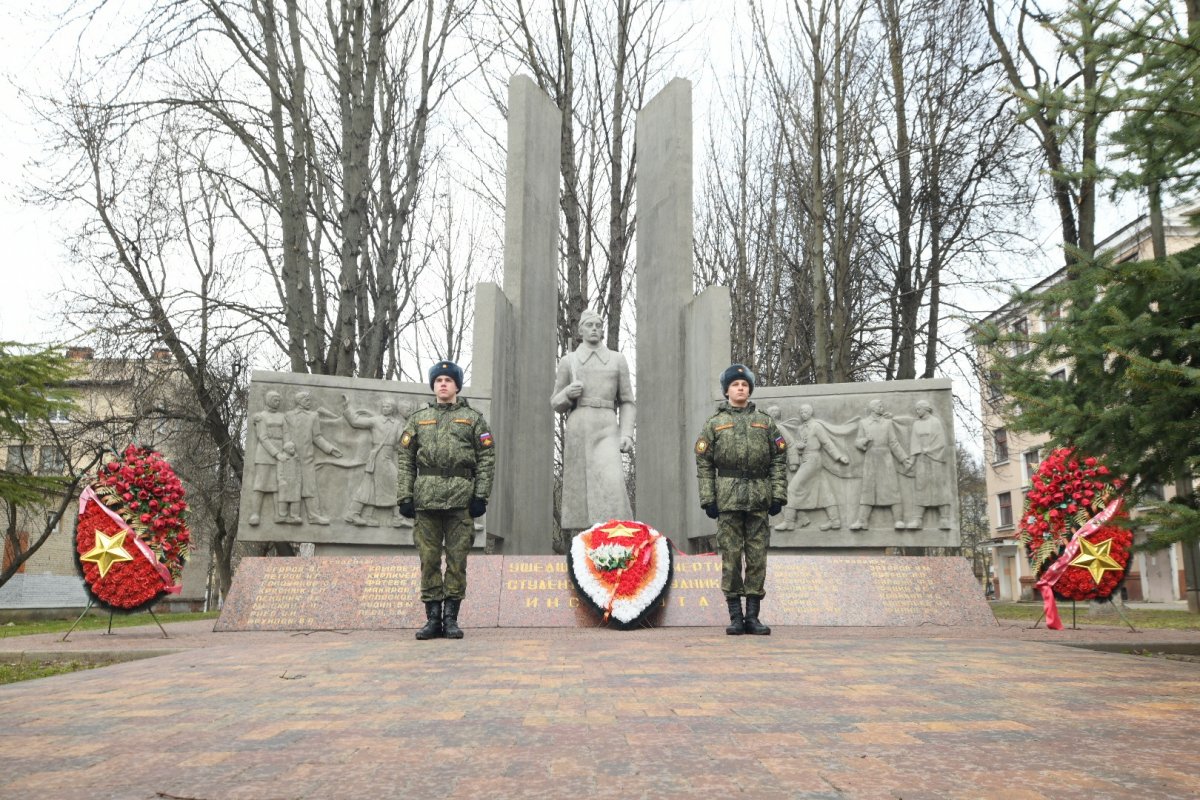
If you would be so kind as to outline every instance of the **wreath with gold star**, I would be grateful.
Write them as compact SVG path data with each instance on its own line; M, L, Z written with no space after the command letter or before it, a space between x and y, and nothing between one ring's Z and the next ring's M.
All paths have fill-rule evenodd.
M1107 598L1117 590L1124 579L1131 554L1132 532L1109 521L1122 518L1117 498L1121 484L1098 459L1081 455L1069 447L1052 450L1038 466L1027 495L1018 538L1024 546L1032 568L1040 580L1053 579L1051 586L1054 596L1060 599L1078 601Z
M673 563L669 540L651 527L636 521L611 520L594 526L574 536L567 554L568 572L577 593L586 605L601 617L602 621L623 629L638 627L654 609L670 584Z
M76 561L90 597L99 605L128 613L147 607L165 594L181 592L182 569L188 554L190 532L185 521L187 507L181 482L161 454L131 444L118 459L102 465L94 481L81 493L76 528Z

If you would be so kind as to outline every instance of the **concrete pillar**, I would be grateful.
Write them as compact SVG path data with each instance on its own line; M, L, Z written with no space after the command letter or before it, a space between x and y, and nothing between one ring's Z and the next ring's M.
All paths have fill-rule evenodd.
M521 504L515 502L513 477L519 470L515 457L519 451L506 445L513 439L513 415L509 410L512 404L504 400L514 391L515 375L515 323L512 305L498 285L489 282L476 284L473 352L470 387L476 392L492 398L489 420L496 441L502 445L497 448L497 469L489 508L485 520L488 536L496 538L501 550L515 543L509 541L508 531L513 530L513 509Z
M528 77L516 75L510 80L509 91L503 293L493 285L477 297L476 336L490 337L490 342L477 343L476 349L490 346L492 363L487 369L498 448L495 508L489 507L489 532L503 537L499 550L506 554L550 554L553 516L553 417L548 398L555 378L560 151L560 116L558 108Z
M637 193L636 328L637 332L636 361L638 415L636 457L636 517L669 536L681 547L688 538L686 509L699 501L686 495L692 463L688 389L687 362L684 345L685 309L693 297L692 111L690 82L676 78L643 107L637 117L636 139L638 158Z
M684 503L683 528L688 535L674 537L678 547L695 553L696 547L684 548L684 542L703 536L716 535L716 523L708 518L699 506L698 484L692 447L702 426L722 399L718 377L730 363L732 356L731 331L731 295L727 286L710 286L690 302L685 309L685 355L684 412L685 427L683 434L687 449L684 456L683 474L680 478Z

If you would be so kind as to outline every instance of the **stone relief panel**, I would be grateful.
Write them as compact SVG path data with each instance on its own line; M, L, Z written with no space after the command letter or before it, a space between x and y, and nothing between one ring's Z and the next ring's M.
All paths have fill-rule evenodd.
M433 399L428 386L416 383L255 371L250 385L248 426L238 537L244 541L281 541L328 544L412 546L412 523L396 512L396 449L409 414ZM487 417L491 406L487 398L474 398L468 385L460 395Z
M759 388L752 397L759 408L774 416L788 444L788 501L781 515L773 519L772 548L843 548L905 546L959 546L957 482L950 381L943 380Z

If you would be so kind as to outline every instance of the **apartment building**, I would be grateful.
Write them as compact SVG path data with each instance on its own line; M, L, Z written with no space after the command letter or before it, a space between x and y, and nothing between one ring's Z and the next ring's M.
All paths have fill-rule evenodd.
M1009 430L1001 412L1002 388L988 367L988 353L981 351L981 406L984 434L983 446L993 569L993 582L997 600L1032 599L1035 577L1016 537L1025 495L1040 461L1047 450L1048 434L1019 434ZM1167 550L1150 553L1136 553L1129 569L1125 587L1127 599L1162 602L1184 598L1183 552L1178 544ZM1099 250L1112 252L1117 263L1150 258L1152 250L1148 218L1142 216L1118 230L1097 245ZM1179 252L1200 243L1200 230L1191 221L1200 211L1200 202L1178 206L1165 214L1167 253ZM1017 335L1042 333L1055 319L1046 319L1011 301L988 315L983 321ZM1030 289L1039 294L1065 279L1065 270L1060 269ZM1067 380L1069 365L1048 364L1046 370L1053 379ZM1171 487L1156 487L1159 499L1169 499L1173 494ZM1012 347L1023 347L1018 340Z

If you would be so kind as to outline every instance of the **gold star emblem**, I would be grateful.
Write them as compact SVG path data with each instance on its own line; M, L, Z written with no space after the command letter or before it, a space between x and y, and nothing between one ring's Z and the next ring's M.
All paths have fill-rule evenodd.
M604 531L608 539L633 539L638 532L637 529L630 528L620 522L609 528L605 528Z
M1124 568L1109 555L1112 543L1112 538L1095 544L1085 538L1080 538L1081 552L1069 565L1086 569L1091 575L1097 586L1101 581L1104 572L1109 570L1120 571Z
M105 577L114 562L133 561L133 556L123 548L126 531L122 531L114 536L110 537L95 529L95 544L91 550L79 557L81 561L95 563L99 569L101 578Z

